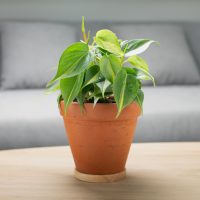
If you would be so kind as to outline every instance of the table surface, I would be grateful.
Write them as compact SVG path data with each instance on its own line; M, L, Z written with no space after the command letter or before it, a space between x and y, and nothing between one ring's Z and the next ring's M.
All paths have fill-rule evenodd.
M133 144L131 148L127 164L127 178L121 181L112 183L88 183L77 180L73 177L74 165L71 153L69 147L56 147L38 148L14 150L0 151L0 200L12 200L16 199L25 200L55 200L112 200L141 200L145 199L152 200L169 200L200 199L200 143L147 143L145 144Z

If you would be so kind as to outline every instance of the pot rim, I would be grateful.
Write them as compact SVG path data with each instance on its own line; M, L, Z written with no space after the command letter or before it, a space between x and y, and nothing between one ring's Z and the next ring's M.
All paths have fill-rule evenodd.
M138 103L134 101L129 106L125 107L121 113L118 118L116 118L117 112L117 104L115 103L100 103L94 107L93 108L93 103L86 103L83 105L84 109L84 111L83 113L79 107L79 106L78 102L72 102L71 106L70 106L65 114L64 113L64 102L63 99L60 103L59 109L60 111L61 116L63 116L67 118L77 118L77 117L81 119L82 120L87 120L88 118L97 120L101 119L102 121L106 121L119 120L132 119L134 115L136 117L137 117L141 115L141 111L140 107ZM128 109L130 111L127 113ZM98 114L101 113L100 115ZM101 118L100 116L101 114Z
M107 105L108 104L116 104L116 102L106 103L98 103L97 101L96 105L99 104L103 104ZM74 102L73 100L72 104L78 104L79 106L79 103L78 102ZM85 102L87 103L82 103L85 104L95 104L93 103ZM61 105L61 102L64 102L64 100L61 100L60 103Z

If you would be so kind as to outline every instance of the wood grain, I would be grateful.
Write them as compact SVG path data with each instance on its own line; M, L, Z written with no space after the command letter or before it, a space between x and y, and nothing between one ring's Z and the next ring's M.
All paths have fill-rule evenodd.
M200 200L200 143L148 143L146 144L134 144L131 149L126 168L127 170L127 178L118 182L108 183L87 183L78 180L73 177L74 166L72 156L69 147L60 147L38 148L15 150L0 151L0 200L60 200L120 200L174 200Z

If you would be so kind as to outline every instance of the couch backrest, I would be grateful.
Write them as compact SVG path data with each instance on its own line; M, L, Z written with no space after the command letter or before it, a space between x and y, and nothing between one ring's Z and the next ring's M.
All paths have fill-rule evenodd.
M2 36L1 38L2 34L1 35L2 31L2 23L0 23L0 88L1 90L1 85L2 79L1 81L2 77Z
M1 89L8 89L42 88L52 76L55 71L61 52L70 44L81 39L80 27L80 23L64 23L60 24L50 23L26 22L0 22L0 71ZM160 46L152 46L150 50L144 56L150 64L150 68L154 76L156 77L158 85L181 84L200 84L200 76L197 67L200 72L200 23L175 23L171 24L167 23L133 23L129 22L125 23L115 22L88 22L87 26L91 31L91 36L94 36L96 31L103 28L107 28L112 30L123 39L147 37L157 40L161 43Z
M76 30L74 26L71 25L61 24L44 23L32 22L28 23L26 22L8 22L2 24L1 38L2 38L1 48L2 52L2 73L1 77L2 81L2 89L8 89L39 88L44 87L47 82L52 76L52 69L57 67L57 65L60 55L65 48L69 45L75 41Z
M183 25L185 32L187 40L190 46L192 52L194 56L194 58L196 61L198 67L199 73L200 71L200 23L187 23Z

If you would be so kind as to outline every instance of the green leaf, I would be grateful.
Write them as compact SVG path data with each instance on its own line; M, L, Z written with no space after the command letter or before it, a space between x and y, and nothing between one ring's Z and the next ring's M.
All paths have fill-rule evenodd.
M68 107L73 101L76 98L80 91L83 81L84 73L81 74L76 76L75 76L63 79L60 82L60 88L65 105L65 112Z
M140 80L152 80L152 78L149 78L151 77L143 72L141 72L137 74L137 78Z
M60 108L60 102L63 100L62 95L63 94L59 94L57 98L58 107Z
M106 90L111 84L108 80L107 80L100 82L96 83L96 84L99 88L101 90L102 96L104 99L104 94Z
M111 82L112 84L113 82L115 77L118 72L121 68L121 63L119 58L112 54L108 55L105 55L101 58L100 63L99 62L101 72L105 78Z
M81 29L83 35L84 43L85 41L88 45L90 35L89 37L89 33L90 34L88 31L88 37L87 37L85 29L85 20L84 16L82 16L82 20Z
M128 67L124 67L124 68L128 74L131 74L135 76L136 78L138 74L138 72L139 70L135 68Z
M84 16L82 16L82 20L81 29L82 33L85 33L85 20Z
M108 96L112 94L113 93L109 91L105 91L104 96L105 97L103 97L101 89L96 85L98 84L93 84L93 91L91 91L89 96L88 99L97 98L98 96L99 99L103 99Z
M117 36L111 31L106 29L102 29L104 30L101 30L96 33L96 37L94 39L97 45L103 49L104 49L112 53L117 55L122 56L124 55L123 51L121 49Z
M136 68L130 67L124 67L126 70L128 74L132 74L136 77L138 78L136 79L143 80L151 80L150 77L145 74L144 73L144 72Z
M84 110L84 96L83 91L80 91L76 97L76 99L78 103L80 106L82 113Z
M90 38L91 32L89 29L87 36L87 45L90 41Z
M142 73L142 74L140 73L138 77L138 79L145 80L150 80L152 81L154 86L155 86L155 82L154 78L149 72L148 64L147 64L145 60L140 57L135 55L136 56L132 56L128 58L129 63L132 65L133 65L133 67L141 71ZM143 77L142 75L143 73Z
M116 117L118 117L122 110L128 105L133 102L137 94L139 87L139 83L135 76L132 74L128 74L126 70L127 69L121 69L118 73L115 79L113 86L114 95L116 103L117 103L118 111L118 112Z
M87 44L81 42L77 42L68 47L63 53L60 59L58 69L55 77L50 81L48 85L50 85L55 81L64 78L72 77L77 75L83 72L87 67L91 61L91 55Z
M94 96L94 98L93 109L95 107L97 103L100 98L101 97Z
M45 92L45 94L50 94L60 89L60 81L58 81L56 82L50 86L48 87L47 88Z
M150 73L145 71L146 70L142 70L137 68L124 67L126 70L128 74L132 74L139 80L151 80L153 83L155 87L155 82L154 78Z
M89 85L88 85L81 89L80 90L79 94L76 96L77 101L80 105L83 112L84 109L84 103L87 98L88 98L90 92L91 93L93 90L93 85L91 84Z
M99 80L100 70L99 66L97 65L93 65L95 66L91 66L86 72L85 75L85 79L83 87L84 87Z
M101 97L102 97L102 93L100 89L97 85L98 84L93 84L94 88L93 92L91 93L90 97L96 97L94 96L98 97L96 96Z
M143 69L148 72L149 70L148 65L145 60L138 56L135 55L130 57L129 56L128 60L133 66L139 69Z
M141 71L142 71L144 75L142 77L141 74L138 78L142 80L151 80L153 84L154 88L156 84L155 81L154 77L148 72L144 70L141 69Z
M128 57L139 54L143 52L153 43L157 43L157 42L152 40L146 39L136 39L132 40L126 40L121 43L121 47L125 54L125 57Z
M139 89L137 94L135 100L138 104L140 106L141 110L143 110L142 107L143 106L144 94L142 90L140 89Z
M90 84L81 89L84 95L85 95L90 92L94 90L94 88L93 84Z

